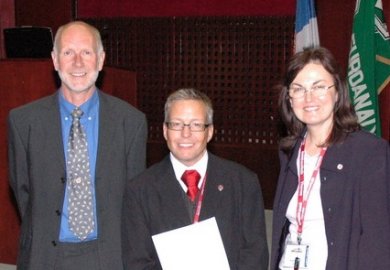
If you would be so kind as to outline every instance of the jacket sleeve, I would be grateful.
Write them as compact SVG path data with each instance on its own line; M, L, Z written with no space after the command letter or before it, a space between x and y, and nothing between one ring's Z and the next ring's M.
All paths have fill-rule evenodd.
M23 139L22 134L18 128L15 120L11 112L8 119L8 147L9 169L9 177L10 185L14 193L17 203L20 215L21 215L22 219L26 211L29 199L29 193L30 185L29 187L28 168L27 147Z
M358 254L359 265L358 269L390 269L390 191L390 148L388 143L380 140L381 143L372 144L364 163L360 165L365 169L362 172L360 186L361 210L361 235Z
M268 253L268 248L266 234L264 208L264 204L261 189L258 178L254 173L250 175L246 175L245 183L249 183L247 187L243 188L242 204L241 209L242 209L241 218L243 226L242 227L240 249L240 255L237 270L251 270L255 269L264 270L268 269L268 262L269 258Z
M134 137L128 139L131 143L127 152L127 173L128 171L127 179L132 179L146 169L146 155L147 133L147 125L146 118L143 113L138 119L138 124L135 132L132 130L128 130L128 134L135 134Z
M139 193L130 187L132 182L129 182L127 186L124 198L122 221L122 242L123 258L124 270L133 270L137 269L150 270L161 270L160 264L156 253L149 229L149 225L142 208L142 202L139 198Z

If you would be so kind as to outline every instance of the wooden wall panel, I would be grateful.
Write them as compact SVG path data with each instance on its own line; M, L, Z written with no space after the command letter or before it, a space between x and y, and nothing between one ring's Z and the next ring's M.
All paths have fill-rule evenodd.
M150 165L160 160L167 152L162 134L163 110L165 100L171 91L184 87L195 87L207 93L214 103L215 113L214 118L215 134L209 148L216 154L238 162L252 169L259 175L264 194L266 207L271 209L278 171L277 142L281 132L277 104L278 94L273 87L278 81L286 63L292 52L294 32L292 16L266 16L264 17L197 17L165 18L117 18L85 19L101 31L106 52L107 64L137 71L138 99L139 108L147 114L149 129L148 164Z
M58 0L54 1L40 0L15 0L15 18L16 26L42 26L51 27L54 34L59 26L68 22L75 18L75 5L74 0Z
M12 27L15 25L14 6L14 0L1 0L0 3L0 59L5 58L4 38L3 33L3 29L7 28Z
M185 16L253 16L276 15L293 15L295 11L295 0L204 0L187 0L185 1L179 0L113 0L109 1L103 0L77 0L78 17L92 17L96 18L107 17L162 17Z

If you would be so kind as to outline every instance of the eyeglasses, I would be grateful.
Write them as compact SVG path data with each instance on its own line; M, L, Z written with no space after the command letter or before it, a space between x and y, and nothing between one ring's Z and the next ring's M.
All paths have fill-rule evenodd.
M205 130L210 124L205 124L197 122L192 122L188 124L184 124L183 122L165 122L165 123L169 130L182 131L185 127L189 127L190 131L195 132L200 132Z
M335 86L335 85L326 86L324 85L314 85L309 89L308 89L304 87L294 86L289 88L289 96L294 99L296 99L303 98L306 93L310 91L313 96L318 97L324 96L327 92L328 89Z

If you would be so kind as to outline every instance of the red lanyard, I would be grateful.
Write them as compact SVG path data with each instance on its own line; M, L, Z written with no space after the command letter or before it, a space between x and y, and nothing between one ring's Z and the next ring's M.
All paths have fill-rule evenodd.
M202 204L204 196L205 185L207 177L207 175L206 173L201 187L199 196L197 204L196 209L193 220L193 223L197 223L199 220L201 210L202 206Z
M304 192L304 154L305 150L306 136L301 144L299 154L299 168L298 191L298 200L296 212L296 216L298 225L298 244L300 244L302 239L301 238L306 210L310 194L317 176L324 156L327 148L322 146L320 154L317 160L316 165L309 182L308 188L305 195Z

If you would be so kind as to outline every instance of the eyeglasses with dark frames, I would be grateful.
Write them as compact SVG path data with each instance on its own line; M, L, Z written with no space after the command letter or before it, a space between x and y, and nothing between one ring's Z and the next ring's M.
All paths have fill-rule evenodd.
M181 131L186 127L187 127L193 132L201 132L203 131L211 125L197 122L192 122L188 124L184 124L183 122L175 121L171 121L169 122L165 122L166 125L168 129L177 131Z

